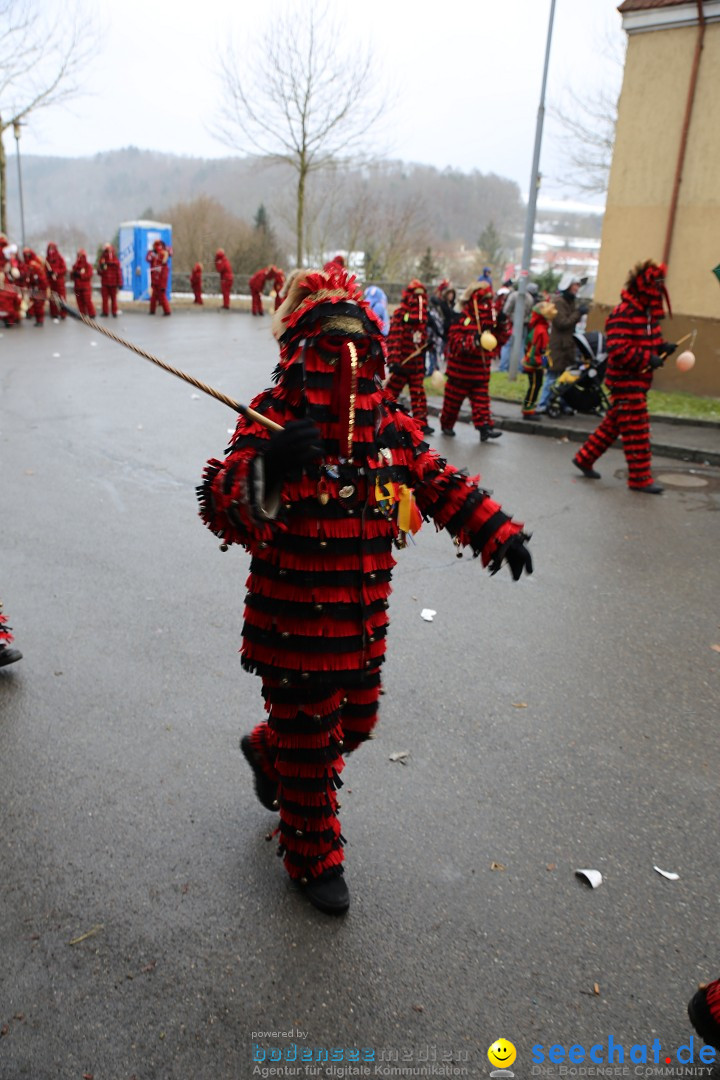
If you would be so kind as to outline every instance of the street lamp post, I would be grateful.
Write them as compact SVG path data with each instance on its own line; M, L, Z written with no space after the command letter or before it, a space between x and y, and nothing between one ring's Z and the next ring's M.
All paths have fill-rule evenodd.
M18 120L13 120L13 131L16 142L16 153L18 177L21 229L22 246L24 250L26 245L23 194L20 150L19 146L22 122Z
M544 104L550 53L555 5L555 0L551 0L541 92L537 118L534 150L529 191L521 269L518 284L518 292L514 314L512 344L508 375L511 381L516 379L521 355L524 349L523 332L523 325L525 314L525 298L531 261L538 189L540 184L539 164L544 116Z

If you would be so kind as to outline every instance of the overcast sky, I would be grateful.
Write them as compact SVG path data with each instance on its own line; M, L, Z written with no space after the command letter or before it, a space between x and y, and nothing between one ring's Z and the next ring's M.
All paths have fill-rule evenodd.
M390 157L437 166L496 173L516 180L527 193L551 0L459 0L425 5L407 0L362 0L355 4L329 0L347 29L346 47L357 40L368 43L396 90L385 141ZM32 115L23 133L21 148L26 152L79 157L128 145L209 158L232 153L210 133L209 126L222 94L217 57L230 39L241 57L271 18L285 18L291 34L293 13L305 0L287 0L250 4L245 0L210 0L205 5L168 0L117 0L96 5L106 30L101 51L85 72L88 93L68 105ZM605 54L606 39L623 42L616 0L557 0L546 104L569 103L568 89L582 95L604 85L619 86L620 67ZM562 159L552 120L547 117L541 164L544 198L579 198L563 180ZM6 134L6 151L12 155L15 142ZM45 0L50 10L57 11L53 0Z

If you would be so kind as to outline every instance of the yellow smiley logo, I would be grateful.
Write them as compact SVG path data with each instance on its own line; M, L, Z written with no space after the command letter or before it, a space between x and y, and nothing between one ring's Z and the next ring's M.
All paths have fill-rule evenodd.
M488 1059L492 1065L501 1068L505 1068L511 1066L514 1062L516 1058L516 1050L514 1045L506 1039L500 1038L495 1041L488 1049Z

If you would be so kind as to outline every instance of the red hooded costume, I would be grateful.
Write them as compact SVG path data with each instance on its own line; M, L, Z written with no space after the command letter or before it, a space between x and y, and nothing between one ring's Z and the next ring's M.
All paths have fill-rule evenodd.
M154 242L152 249L147 254L146 259L150 266L150 299L149 314L154 315L158 304L166 317L172 314L167 295L167 289L169 278L169 260L172 252L160 238Z
M88 261L85 249L79 249L71 273L76 301L80 313L95 319L96 312L92 298L92 279L94 272L94 266Z
M105 244L97 266L101 281L102 315L107 317L111 310L113 317L117 317L117 294L123 283L121 265L114 248L111 244Z
M64 308L60 307L53 296L57 296L63 300L66 300L66 280L67 268L65 260L54 243L49 243L46 252L45 267L50 293L49 307L51 317L65 319L67 314Z
M425 351L427 347L427 321L428 301L426 289L419 280L413 279L404 290L399 304L392 316L387 342L389 367L391 374L387 384L387 393L396 400L405 385L409 383L412 415L426 434L433 430L427 425L427 401L423 383L425 372Z
M323 887L344 861L337 797L345 754L367 739L376 723L387 628L393 546L403 548L407 531L416 531L423 518L432 519L495 571L505 559L515 564L513 576L532 569L521 529L480 486L428 449L419 426L383 391L384 337L354 278L336 265L323 272L306 270L295 279L272 324L282 346L273 389L262 392L251 407L285 429L277 433L252 418L240 418L225 460L209 460L199 492L201 518L224 544L242 544L251 554L242 648L242 666L261 676L268 719L243 740L243 749L255 772L257 794L265 806L278 809L280 850L291 878ZM323 910L343 911L347 907L324 907L308 888L308 896ZM286 447L283 465L279 465L279 446ZM297 432L306 432L298 453Z
M608 360L606 380L610 393L611 407L602 422L572 460L587 477L600 478L593 468L594 463L614 442L620 434L628 467L628 485L631 489L658 493L662 491L661 485L654 483L651 472L650 428L646 396L652 382L654 372L675 349L674 345L664 342L659 323L665 316L665 303L669 304L664 282L667 268L649 259L632 270L621 294L621 300L608 317L606 325Z
M262 268L255 272L249 279L249 287L251 295L251 307L252 315L263 316L264 312L262 297L262 293L269 276L269 268Z
M202 294L203 286L202 273L203 275L203 264L197 261L190 275L190 283L194 296L194 304L203 305L203 298Z
M36 326L43 326L45 307L48 291L48 283L43 262L32 249L23 248L23 264L22 268L23 282L29 293L30 306L29 310L34 316Z
M492 358L497 354L497 349L487 350L483 348L481 341L484 332L492 333L497 339L492 290L487 281L473 283L465 292L462 299L463 310L459 318L450 326L446 351L447 367L447 379L440 422L444 435L452 435L460 408L466 397L470 399L473 423L484 441L502 434L494 428L490 407L489 384Z
M234 276L230 262L227 256L222 248L217 250L215 257L215 268L220 276L220 284L223 301L222 306L225 310L230 308L230 294L234 280Z

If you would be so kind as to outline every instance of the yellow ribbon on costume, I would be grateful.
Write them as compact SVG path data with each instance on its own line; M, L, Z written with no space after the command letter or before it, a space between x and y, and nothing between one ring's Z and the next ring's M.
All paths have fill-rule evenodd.
M412 490L403 484L399 486L398 528L401 532L414 534L419 530L422 524L422 517L416 504Z

